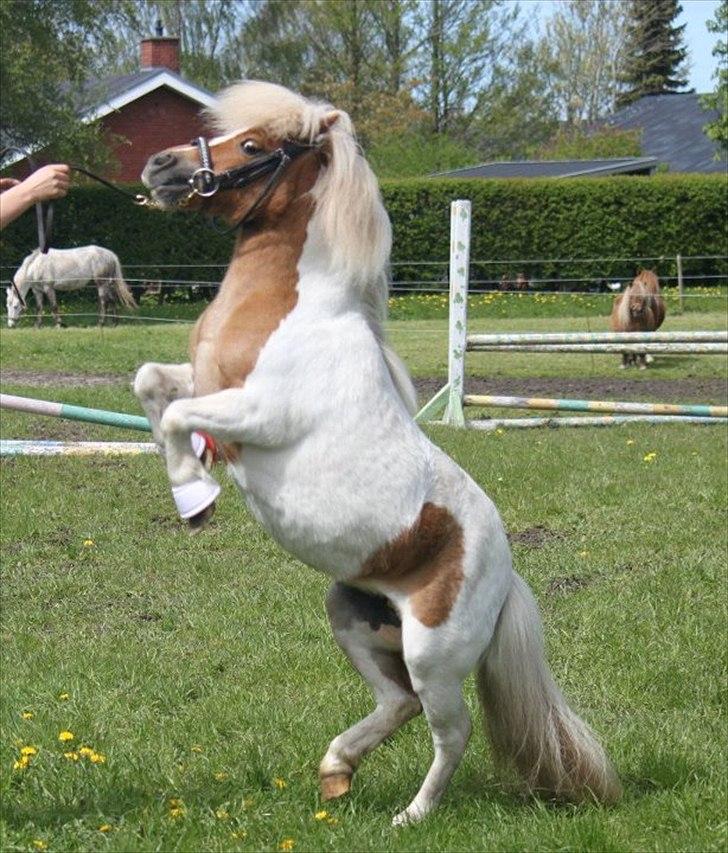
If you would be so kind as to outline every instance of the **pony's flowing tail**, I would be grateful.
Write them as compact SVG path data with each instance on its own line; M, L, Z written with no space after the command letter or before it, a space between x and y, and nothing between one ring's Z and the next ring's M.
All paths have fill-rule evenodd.
M621 786L612 765L588 726L570 709L550 673L545 660L541 624L536 604L528 585L514 573L514 581L498 619L494 636L480 664L477 675L479 693L494 754L498 762L513 765L531 792L548 797L575 802L592 799L608 803L615 803L621 795Z
M114 263L115 269L115 276L112 285L116 299L125 307L134 311L138 307L135 301L132 293L124 279L118 258Z

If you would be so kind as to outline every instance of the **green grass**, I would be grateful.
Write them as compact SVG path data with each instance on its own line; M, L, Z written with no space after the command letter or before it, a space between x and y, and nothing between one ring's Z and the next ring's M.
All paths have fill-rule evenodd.
M177 521L159 459L13 459L0 462L2 513L2 659L0 705L0 784L3 802L1 850L33 850L36 839L54 850L277 850L284 839L295 839L295 850L717 851L726 849L725 689L726 433L722 428L638 425L616 429L485 434L433 429L430 434L490 493L512 534L541 526L549 532L541 548L514 543L515 564L532 586L542 607L551 664L566 692L602 737L625 783L625 798L616 808L555 808L516 799L495 775L478 727L440 810L423 824L395 832L389 820L415 793L431 758L425 721L417 719L361 764L352 797L325 807L337 823L319 822L316 768L330 738L371 709L369 693L331 640L323 608L326 580L289 557L261 531L224 475L218 513L207 532L189 539ZM4 386L3 390L137 412L127 376L145 359L184 359L187 328L155 326L151 329L10 331L0 333L1 368L117 374L118 383L88 387ZM409 321L391 323L392 338L418 376L442 373L443 323ZM519 356L472 358L473 370L504 375L550 375L549 355L529 367ZM703 358L658 367L666 378L725 375L725 360ZM64 423L3 412L2 437L20 437ZM57 735L64 730L106 757L105 763L66 760ZM542 322L527 319L487 323L488 330L584 328L578 319ZM567 357L561 366L568 376L616 372L606 361ZM672 328L721 328L724 315L671 318ZM72 423L86 437L139 439L140 434ZM11 770L23 744L39 748L26 770ZM180 799L184 813L171 817L170 801ZM466 696L477 721L473 684Z

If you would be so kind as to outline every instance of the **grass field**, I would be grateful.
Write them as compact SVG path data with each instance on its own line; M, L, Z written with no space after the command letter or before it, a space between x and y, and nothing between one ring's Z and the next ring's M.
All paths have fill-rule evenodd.
M352 796L324 807L318 801L316 768L330 738L370 710L369 693L330 639L323 608L326 581L282 552L258 527L225 477L218 513L207 532L190 539L177 523L162 465L156 458L2 460L2 637L0 771L3 804L1 850L216 851L238 850L437 851L504 850L535 851L726 850L725 653L726 603L726 430L706 427L634 425L626 429L479 434L430 429L433 437L494 497L512 537L516 567L532 585L543 610L550 662L565 691L601 735L622 777L626 796L616 808L557 808L516 798L495 774L479 727L439 811L419 826L393 831L389 820L410 800L425 773L431 756L427 726L418 718L361 764ZM0 331L4 391L138 412L127 377L144 359L183 360L188 328L155 326L144 328ZM619 376L616 357L496 355L472 358L469 373L513 378L564 375L583 378ZM445 324L436 320L392 322L390 335L417 377L442 376L445 360ZM141 434L2 413L2 438L48 435L138 440ZM658 359L652 371L621 374L624 381L726 379L725 358ZM488 321L488 330L583 330L584 318L496 320ZM668 328L726 328L724 312L670 318ZM478 719L472 683L467 698ZM105 383L81 383L105 373ZM36 748L23 764L22 747Z

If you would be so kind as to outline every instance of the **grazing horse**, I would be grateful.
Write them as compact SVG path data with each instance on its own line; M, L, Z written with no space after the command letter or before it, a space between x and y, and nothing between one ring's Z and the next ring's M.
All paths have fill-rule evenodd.
M659 280L656 274L649 270L642 270L622 294L617 297L613 304L610 320L610 329L617 332L648 332L658 330L665 318L665 304L660 292ZM640 369L646 369L647 363L653 359L645 354L623 352L621 367L626 368L632 364L638 364Z
M507 536L496 508L478 485L423 433L413 419L416 397L405 368L383 340L391 230L375 178L357 145L348 114L270 83L244 82L225 90L208 113L219 136L164 150L149 159L142 176L157 203L171 209L181 205L224 218L238 229L233 255L217 296L201 315L191 336L191 363L172 365L149 363L140 367L133 385L164 453L173 495L181 516L197 526L206 520L220 489L204 463L202 433L210 435L254 516L287 551L332 579L326 605L335 639L372 690L377 705L369 715L332 740L319 768L322 797L327 800L347 793L359 761L423 709L431 731L435 758L414 800L393 819L396 825L420 820L437 805L465 749L472 728L461 687L475 669L495 755L518 770L528 790L556 799L616 801L621 786L600 744L563 698L545 662L538 609L529 588L513 570Z
M43 296L47 297L57 328L62 326L56 296L56 290L65 291L78 290L93 282L97 289L99 308L99 324L104 325L107 308L117 301L130 310L137 307L132 294L123 277L119 259L111 250L94 245L68 249L50 249L45 255L38 248L25 258L13 278L11 286L6 289L6 301L8 326L12 328L26 308L27 293L32 289L38 311L35 326L41 327L43 312Z

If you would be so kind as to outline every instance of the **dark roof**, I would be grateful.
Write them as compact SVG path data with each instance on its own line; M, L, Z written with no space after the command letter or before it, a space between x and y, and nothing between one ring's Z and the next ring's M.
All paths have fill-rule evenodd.
M590 177L617 174L640 173L648 173L656 167L657 161L650 157L619 158L584 160L558 160L496 161L435 174L431 177L476 178L550 177L557 178L583 176Z
M666 163L671 172L726 172L726 160L716 160L716 154L720 151L719 146L705 135L704 126L718 116L718 111L705 109L700 102L700 95L693 93L646 96L614 113L605 123L612 127L623 129L642 129L642 155L654 157L661 163Z
M85 82L76 94L77 109L83 114L99 112L106 106L123 100L126 94L132 95L135 89L144 88L158 77L163 78L187 95L202 103L207 103L213 98L210 92L186 80L169 68L153 67L130 73L89 80Z

